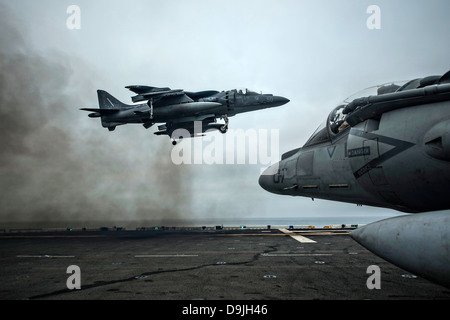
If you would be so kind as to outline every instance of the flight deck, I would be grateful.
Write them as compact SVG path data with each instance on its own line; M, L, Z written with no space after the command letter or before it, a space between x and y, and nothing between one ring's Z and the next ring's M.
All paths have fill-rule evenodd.
M2 283L0 290L0 299L7 300L40 299L73 300L307 300L422 299L450 299L450 290L407 272L374 255L352 239L347 229L292 229L280 227L264 228L200 228L168 228L129 230L105 228L97 230L74 230L54 231L32 230L12 230L0 233L0 271ZM78 276L79 289L71 287L74 276ZM380 271L376 280L370 266L377 266ZM68 267L78 266L78 273ZM373 288L374 281L378 281L379 288Z

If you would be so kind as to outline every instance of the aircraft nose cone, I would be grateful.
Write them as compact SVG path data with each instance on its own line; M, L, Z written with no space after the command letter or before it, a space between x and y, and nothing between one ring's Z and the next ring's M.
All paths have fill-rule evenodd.
M274 182L273 175L277 172L278 168L278 164L276 164L268 168L260 175L259 180L259 185L265 190L269 192L274 192Z
M280 106L285 104L289 102L290 100L284 97L280 96L274 96L273 99L272 106Z
M265 190L270 192L270 176L262 175L259 178L259 185Z

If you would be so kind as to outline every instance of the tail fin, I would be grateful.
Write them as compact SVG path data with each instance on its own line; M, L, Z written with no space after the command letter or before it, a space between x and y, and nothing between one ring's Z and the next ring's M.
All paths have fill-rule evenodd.
M124 124L122 123L117 123L117 119L114 119L114 114L121 111L132 107L125 104L121 102L115 98L107 92L103 90L97 90L98 97L99 103L100 111L102 126L109 129L109 131L114 131L117 125ZM111 114L111 116L108 115Z
M128 108L131 107L121 102L115 98L107 92L102 90L97 90L99 105L100 109L111 109L120 111Z

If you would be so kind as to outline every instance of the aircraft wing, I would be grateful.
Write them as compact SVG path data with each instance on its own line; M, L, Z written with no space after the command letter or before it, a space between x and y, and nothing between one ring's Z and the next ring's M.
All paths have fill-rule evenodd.
M126 87L128 89L137 94L137 95L132 97L133 102L147 101L151 100L154 108L170 105L192 102L195 101L189 97L182 89L175 89L173 90L167 87L160 88L156 87L137 85L131 85Z
M187 103L191 102L195 102L183 92L185 91L180 91L182 92L171 92L161 95L149 98L150 99L152 99L153 107L157 108L171 105Z
M136 85L129 85L131 86L127 86L126 88L135 93L139 95L142 94L153 92L157 93L159 92L170 91L171 89L167 87L161 88L148 86Z

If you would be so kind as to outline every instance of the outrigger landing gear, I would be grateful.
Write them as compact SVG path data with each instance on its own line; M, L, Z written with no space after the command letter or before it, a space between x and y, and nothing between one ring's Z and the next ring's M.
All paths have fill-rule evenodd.
M177 139L173 138L171 138L173 147L174 146L178 144L177 143L182 141L183 140L183 136L181 136Z
M220 131L223 133L226 133L228 130L229 119L228 119L227 115L223 115L222 114L221 119L224 119L225 123L224 125L220 127Z

